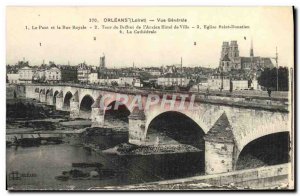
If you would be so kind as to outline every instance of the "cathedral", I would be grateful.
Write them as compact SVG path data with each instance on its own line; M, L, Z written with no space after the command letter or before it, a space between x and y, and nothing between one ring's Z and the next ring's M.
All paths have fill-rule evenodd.
M243 57L239 56L239 50L237 41L233 40L235 41L228 42L224 41L222 45L221 57L220 60L219 69L224 72L228 72L234 70L256 71L261 69L264 68L273 68L274 66L273 62L272 62L271 58L267 57L264 57L254 56L253 44L251 40L251 42L250 57Z

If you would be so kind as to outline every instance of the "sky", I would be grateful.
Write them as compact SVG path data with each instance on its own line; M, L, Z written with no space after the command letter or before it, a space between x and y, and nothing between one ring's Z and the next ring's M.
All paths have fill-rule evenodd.
M99 57L104 53L106 57L106 66L112 68L132 66L133 62L136 67L157 66L179 64L182 56L184 66L202 66L214 68L218 66L223 41L237 40L241 56L249 56L251 41L253 39L254 52L255 56L274 57L277 45L279 56L279 65L293 67L294 51L292 7L7 7L6 14L6 64L14 64L24 58L29 61L30 65L39 65L43 62L53 61L58 64L67 64L76 65L83 62L92 65L99 65ZM96 25L136 25L145 23L104 23L104 18L147 18L147 25L179 24L185 23L156 23L157 18L186 18L190 27L199 25L202 29L176 30L157 31L157 34L120 34L118 30L89 29L85 30L45 30L26 30L25 26L31 28L31 26L84 25L88 27ZM203 29L203 25L245 25L251 27L248 29L223 29L209 30ZM88 18L97 18L98 23L90 23ZM155 22L149 22L152 18Z

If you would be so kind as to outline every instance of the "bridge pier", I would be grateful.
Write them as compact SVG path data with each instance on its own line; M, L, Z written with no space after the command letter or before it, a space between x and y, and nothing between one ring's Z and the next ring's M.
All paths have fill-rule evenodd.
M34 96L29 98L33 98L37 100L38 102L40 99L40 93L38 92L36 92L32 95Z
M233 171L234 167L235 159L235 150L236 148L233 135L232 130L225 113L223 113L213 126L204 137L205 143L205 174L212 174L223 173Z
M92 107L91 117L92 123L91 127L92 126L93 127L103 127L104 123L104 111L97 107Z
M26 87L25 90L26 88L26 98L29 98L34 99L39 101L39 88Z
M143 110L141 110L137 107L135 107L132 112L128 117L129 121L129 143L137 145L141 145L145 143L146 138L145 119L145 115Z
M42 103L46 103L46 97L45 90L43 89L40 94L39 99L40 102Z
M61 91L56 97L56 110L63 110L63 92Z
M73 119L79 118L80 108L79 104L79 100L78 91L76 91L72 97L70 103L70 118Z
M92 125L90 126L95 127L103 127L104 123L104 113L105 113L103 108L100 107L100 103L101 97L100 95L95 101L91 107L92 111L91 112L91 117Z
M53 102L53 95L48 95L47 98L47 105L54 105Z
M47 101L46 99L47 102L47 105L53 105L53 91L52 90L48 93L47 97Z
M35 98L35 94L36 92L34 88L31 88L27 86L25 86L25 97L28 98Z

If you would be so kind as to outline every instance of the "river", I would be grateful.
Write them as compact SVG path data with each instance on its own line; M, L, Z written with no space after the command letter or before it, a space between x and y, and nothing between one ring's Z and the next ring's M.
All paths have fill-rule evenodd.
M78 134L64 134L65 143L53 145L42 145L31 147L9 146L6 151L7 175L7 189L24 190L44 189L51 190L68 189L85 190L92 187L110 186L117 185L124 185L185 177L204 174L203 152L198 152L148 155L115 155L102 153L103 150L128 141L128 133L120 132L120 127L116 126L115 129L121 134L105 135L87 135L83 138ZM31 137L31 133L46 131L66 131L78 128L87 127L91 125L87 120L75 121L68 121L62 115L55 119L51 117L51 111L48 118L38 119L23 119L18 116L18 120L13 120L15 117L7 121L7 140L11 140L14 136L19 137ZM83 179L85 180L71 179L64 181L59 180L54 177L61 175L63 171L70 171L72 169L72 163L80 163L82 162L98 162L102 164L104 169L109 169L117 173L114 176L97 179ZM83 146L82 143L89 143L96 144L99 149L97 152ZM19 174L20 178L13 178L16 172ZM119 123L113 122L114 126ZM82 127L78 126L79 123Z
M168 179L191 176L198 174L202 174L204 169L196 166L202 165L200 158L199 153L189 153L173 154L138 156L126 156L110 155L99 152L91 151L81 146L66 144L59 145L48 145L36 147L29 147L25 148L19 147L12 147L7 149L7 172L8 174L14 171L21 173L35 174L35 177L22 177L18 180L8 180L8 188L12 187L15 189L87 189L96 186L107 186L129 184L156 181L164 179ZM75 180L61 181L54 178L59 175L64 171L72 169L72 162L98 162L102 163L104 168L116 170L117 175L113 177L96 180Z

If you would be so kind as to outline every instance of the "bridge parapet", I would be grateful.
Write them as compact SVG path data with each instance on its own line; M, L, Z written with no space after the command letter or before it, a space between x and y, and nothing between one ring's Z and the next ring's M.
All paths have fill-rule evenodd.
M244 95L216 92L208 93L196 93L186 92L166 91L162 91L147 89L137 89L119 88L113 87L113 88L97 86L93 85L71 84L63 84L60 83L56 84L27 84L25 85L42 89L45 88L49 88L60 87L60 89L68 88L73 87L73 89L86 89L95 90L101 92L109 92L122 94L133 95L140 95L146 97L150 94L157 95L161 97L167 94L174 94L178 95L179 100L181 95L187 95L188 97L195 96L194 102L227 105L233 107L238 107L253 108L265 110L269 110L283 112L288 112L289 100L286 96L285 98L279 97L271 97L259 96L255 95L251 96L250 94Z

